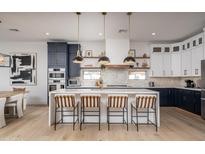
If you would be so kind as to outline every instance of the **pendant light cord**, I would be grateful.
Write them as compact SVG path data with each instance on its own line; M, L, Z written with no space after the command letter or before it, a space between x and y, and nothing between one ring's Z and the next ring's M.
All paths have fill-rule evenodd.
M82 13L78 12L76 13L78 17L77 23L78 25L78 27L77 32L78 30L77 41L78 45L77 56L80 56L80 50L79 52L80 48L79 45L80 47L79 42L79 34L80 28L79 27L80 23L80 19L79 18L80 18L80 14Z
M131 14L127 14L129 15L129 41L131 39L130 36L130 28L131 30L130 22L130 18Z
M128 21L129 19L128 23L129 25L128 29L129 27L129 41L131 41L131 32L130 34L131 28L131 21L130 17L131 19L131 14L133 13L129 12L126 14L129 16ZM127 55L130 56L130 54ZM130 50L130 49L129 48L129 50Z
M101 13L103 14L104 18L104 51L103 56L106 56L106 33L105 35L106 31L106 22L105 15L106 17L106 12Z

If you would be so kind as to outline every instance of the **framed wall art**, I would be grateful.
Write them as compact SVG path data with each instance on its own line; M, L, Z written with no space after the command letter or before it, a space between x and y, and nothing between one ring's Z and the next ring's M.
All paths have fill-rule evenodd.
M37 58L36 60L37 54L35 53L14 53L12 54L11 55L11 66L10 77L10 81L11 85L36 85L36 78L37 68L36 70L37 64Z

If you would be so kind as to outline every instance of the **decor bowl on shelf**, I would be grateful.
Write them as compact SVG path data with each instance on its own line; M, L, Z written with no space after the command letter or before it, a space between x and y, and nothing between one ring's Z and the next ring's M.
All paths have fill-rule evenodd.
M145 58L147 57L147 54L145 52L142 57Z
M144 68L148 67L148 65L145 61L144 63L143 61L142 66Z

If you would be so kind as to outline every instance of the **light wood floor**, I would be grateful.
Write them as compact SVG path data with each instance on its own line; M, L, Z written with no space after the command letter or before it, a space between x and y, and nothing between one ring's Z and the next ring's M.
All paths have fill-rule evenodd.
M79 126L74 132L71 125L58 125L57 131L53 131L53 127L48 127L48 107L35 107L33 106L28 108L23 118L19 119L7 119L7 126L0 130L0 140L95 140L99 141L104 140L163 140L205 140L205 120L203 120L198 116L193 114L174 107L165 108L161 108L161 126L158 132L156 132L154 126L140 126L139 132L136 131L136 127L132 125L129 126L129 131L127 132L125 126L117 125L112 126L110 131L107 130L107 125L105 124L102 125L102 130L98 132L98 127L95 125L85 125L83 130L79 132Z

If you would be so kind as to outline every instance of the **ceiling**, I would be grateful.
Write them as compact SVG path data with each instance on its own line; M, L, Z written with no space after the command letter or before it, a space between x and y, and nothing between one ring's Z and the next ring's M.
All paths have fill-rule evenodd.
M0 41L45 41L54 40L59 41L63 40L70 41L77 41L77 15L74 13L25 13L0 13L0 21L2 21L0 24ZM143 41L158 42L158 41L171 42L182 40L194 34L202 32L205 25L205 13L133 13L131 17L131 40L139 41ZM98 35L103 32L103 17L101 13L83 13L80 17L80 41L96 41L103 40L103 36ZM121 29L128 29L128 16L124 13L108 13L106 16L106 38L128 38L128 33L117 33ZM19 32L8 31L10 28L18 29ZM50 36L45 35L46 31L50 33ZM154 32L157 34L154 36L150 35Z

